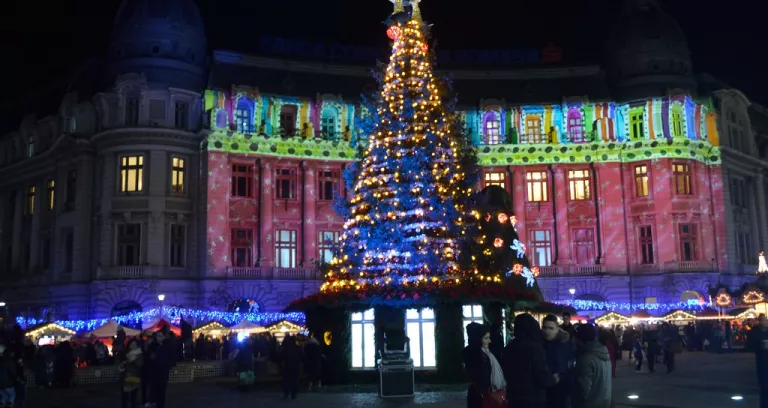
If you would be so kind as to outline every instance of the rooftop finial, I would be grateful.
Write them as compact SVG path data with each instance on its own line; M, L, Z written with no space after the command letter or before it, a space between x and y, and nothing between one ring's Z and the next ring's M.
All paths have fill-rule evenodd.
M419 6L419 2L422 0L411 0L412 10L412 19L413 19L418 22L422 22L421 12Z
M394 3L394 7L393 14L404 12L404 9L403 0L389 0L392 1Z

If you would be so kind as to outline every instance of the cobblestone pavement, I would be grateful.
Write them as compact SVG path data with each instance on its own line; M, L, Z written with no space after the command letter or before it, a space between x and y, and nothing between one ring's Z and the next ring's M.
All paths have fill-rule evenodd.
M673 374L666 374L664 365L657 366L657 374L635 373L633 367L628 365L626 360L618 362L617 376L613 384L614 408L634 407L639 408L705 408L758 407L758 392L755 376L753 356L748 354L735 354L717 355L701 353L687 353L678 356L677 369ZM465 392L461 386L427 386L413 398L381 400L376 395L374 386L368 385L326 389L321 392L300 394L296 401L282 401L281 395L275 387L244 392L237 389L230 380L214 379L186 384L170 384L168 392L168 408L200 408L204 407L251 408L281 406L300 408L400 408L417 406L431 408L457 408L465 406ZM119 406L119 394L117 385L108 385L81 387L63 390L30 390L27 408L98 408ZM738 402L730 400L732 395L741 395L744 399ZM630 400L628 395L637 395L638 399Z

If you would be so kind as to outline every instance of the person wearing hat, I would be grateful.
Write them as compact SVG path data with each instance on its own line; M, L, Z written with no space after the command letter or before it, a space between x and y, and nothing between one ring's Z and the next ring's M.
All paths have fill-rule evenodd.
M0 408L13 408L15 401L15 381L16 377L15 366L12 357L8 351L6 345L0 344Z
M506 383L501 366L496 358L489 350L490 341L490 329L486 326L473 322L466 326L468 345L464 349L463 354L465 369L470 380L467 396L467 408L483 408L485 398L494 398L491 394L505 389Z
M611 359L607 348L597 340L597 331L594 325L587 323L578 326L575 331L577 345L575 381L572 396L572 408L609 408L611 404L612 381L611 376Z

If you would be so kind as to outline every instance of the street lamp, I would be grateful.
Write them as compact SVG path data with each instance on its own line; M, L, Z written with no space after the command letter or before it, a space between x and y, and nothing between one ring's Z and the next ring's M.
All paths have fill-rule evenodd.
M4 302L0 302L0 307L5 307L6 305L6 303Z
M569 292L571 295L571 296L575 295L576 290L574 289L576 288L571 288L570 287Z
M161 302L163 302L165 298L165 294L159 294L158 296L158 300Z

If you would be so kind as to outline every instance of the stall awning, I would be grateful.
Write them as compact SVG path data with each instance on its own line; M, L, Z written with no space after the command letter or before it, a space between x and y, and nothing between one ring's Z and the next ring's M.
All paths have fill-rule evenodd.
M119 329L122 328L126 336L135 336L140 334L142 332L140 330L134 329L127 327L122 326L114 320L109 320L108 322L96 329L92 331L85 334L86 337L94 336L99 338L103 338L112 337L116 336Z
M75 335L75 331L62 326L53 322L49 322L27 329L24 336L31 337L40 337L45 336L64 337L71 336Z

